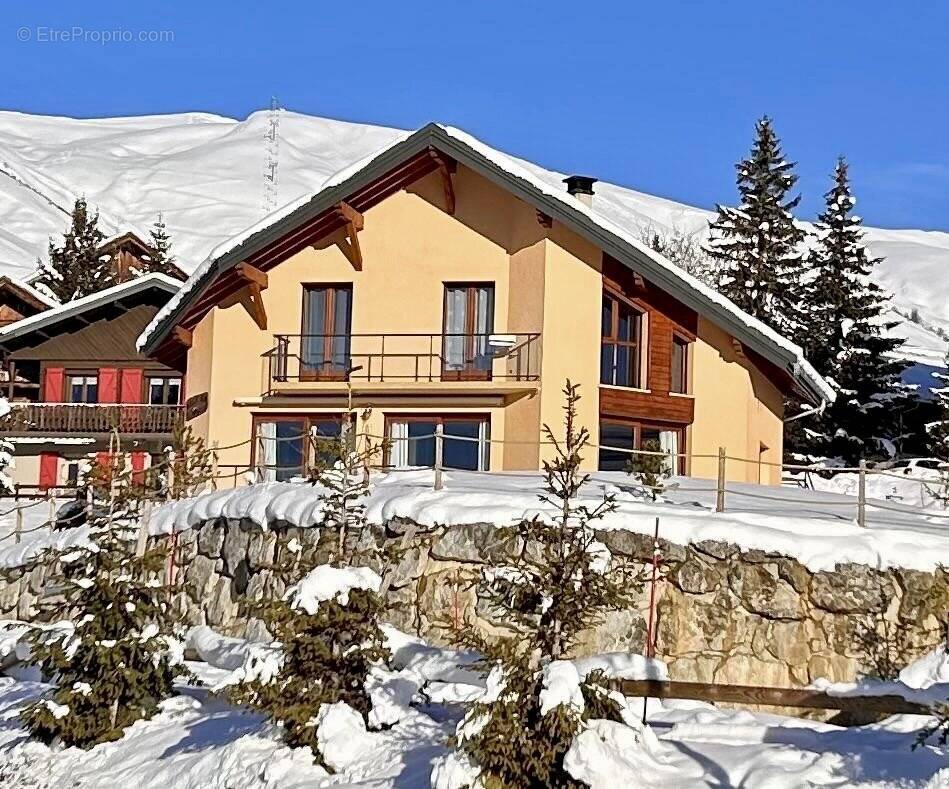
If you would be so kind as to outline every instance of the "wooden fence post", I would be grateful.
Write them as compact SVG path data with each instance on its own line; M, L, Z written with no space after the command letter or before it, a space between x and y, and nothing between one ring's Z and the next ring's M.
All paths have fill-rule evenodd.
M54 529L56 521L56 504L52 489L49 489L47 493L48 501L48 520L51 532Z
M859 463L858 482L858 496L857 521L859 526L865 528L866 524L866 461L861 459Z
M216 440L212 442L211 457L211 490L217 490L218 462L218 457L217 448L220 443Z
M146 499L140 521L136 547L136 557L142 557L146 552L152 505L151 499Z
M16 510L15 525L15 543L20 543L22 538L24 517L22 508L18 506Z
M725 483L726 461L726 451L724 447L719 447L718 454L718 463L716 489L716 503L715 512L724 512L725 508Z
M435 425L435 450L434 473L434 489L437 491L443 489L443 477L442 473L444 430L443 424L440 422Z

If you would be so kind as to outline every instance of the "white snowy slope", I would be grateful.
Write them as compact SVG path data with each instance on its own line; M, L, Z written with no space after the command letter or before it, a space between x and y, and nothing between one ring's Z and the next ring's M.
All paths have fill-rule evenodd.
M75 196L82 195L99 208L105 234L132 228L144 233L162 211L183 269L193 270L213 247L260 220L265 213L264 190L269 113L260 111L241 121L205 113L81 120L0 111L0 274L25 277L46 252L49 236L60 236ZM283 205L317 189L327 177L395 140L403 132L385 127L339 121L281 111L279 125L278 204ZM873 253L886 259L879 271L880 283L894 294L894 304L905 316L916 310L924 323L938 327L949 323L949 232L867 229ZM610 184L608 172L600 172L594 209L625 229L679 230L704 236L712 212ZM914 344L938 355L946 343L931 332L914 325ZM536 176L559 187L562 174L522 161Z

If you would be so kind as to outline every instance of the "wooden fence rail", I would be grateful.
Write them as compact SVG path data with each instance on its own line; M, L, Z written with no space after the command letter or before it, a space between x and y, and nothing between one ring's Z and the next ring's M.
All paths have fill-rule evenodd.
M634 680L611 680L609 686L626 696L703 701L711 703L720 702L736 704L835 710L858 713L909 714L931 714L931 710L924 705L908 701L897 695L836 696L812 689L787 688L678 681Z

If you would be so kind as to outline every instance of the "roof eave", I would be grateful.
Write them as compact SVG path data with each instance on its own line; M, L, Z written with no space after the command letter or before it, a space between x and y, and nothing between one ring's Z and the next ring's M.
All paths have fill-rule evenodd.
M587 237L602 250L642 275L698 313L709 317L743 343L787 372L815 404L828 398L817 382L802 374L798 357L791 351L768 341L721 306L686 287L671 271L653 261L644 253L599 225L587 214L543 192L527 181L501 167L450 134L438 124L430 123L403 140L386 149L350 177L318 193L294 211L256 233L234 248L222 254L191 289L191 297L199 293L220 274L276 240L300 224L313 218L409 156L414 155L429 146L435 146L462 164L523 199L576 232ZM155 352L191 304L187 297L161 323L141 347L147 355Z

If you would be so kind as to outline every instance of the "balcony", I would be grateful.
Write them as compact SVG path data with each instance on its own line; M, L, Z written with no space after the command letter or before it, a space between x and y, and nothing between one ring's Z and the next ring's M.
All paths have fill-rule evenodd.
M99 404L65 403L11 403L11 410L3 427L6 433L16 435L98 435L111 433L115 428L123 435L153 435L170 434L184 416L184 407L179 405Z
M537 388L540 375L541 346L539 333L494 333L490 334L403 334L275 335L275 346L264 354L267 393L335 388L342 383L373 390L417 390L432 387L439 389L513 391Z

